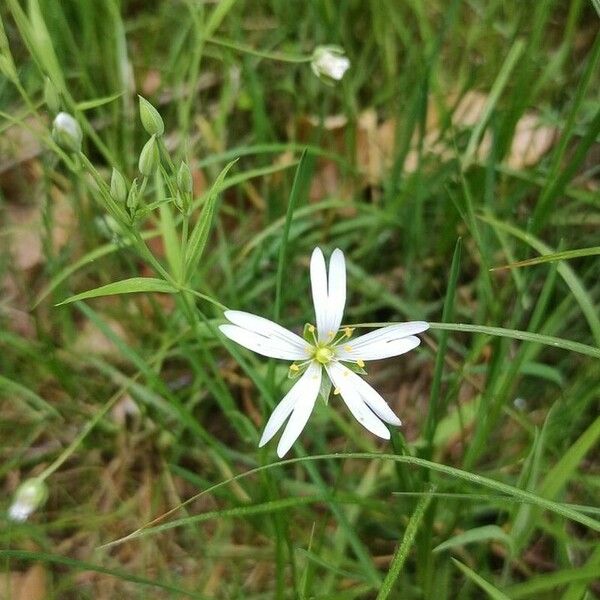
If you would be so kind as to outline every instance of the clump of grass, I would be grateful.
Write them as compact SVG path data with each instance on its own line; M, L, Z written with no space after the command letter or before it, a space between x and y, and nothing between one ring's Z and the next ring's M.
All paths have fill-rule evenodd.
M48 487L48 499L21 525L6 520L0 532L5 588L24 576L36 579L40 597L357 598L581 598L596 592L598 518L595 448L600 432L596 406L599 391L598 174L594 161L600 126L596 97L600 48L595 8L588 2L418 3L165 3L149 8L131 4L8 0L0 10L1 228L0 376L3 512L21 482L38 477ZM229 345L216 333L225 306L274 317L293 329L312 319L306 266L314 246L343 249L348 259L348 321L369 325L426 318L432 327L418 353L374 367L369 376L405 423L386 446L367 434L335 404L319 405L293 459L277 462L273 447L256 449L261 429L286 385L286 368ZM327 87L309 68L314 49L321 44L342 47L352 63L341 81ZM50 133L60 111L71 114L82 130L81 152ZM141 122L137 93L150 103Z

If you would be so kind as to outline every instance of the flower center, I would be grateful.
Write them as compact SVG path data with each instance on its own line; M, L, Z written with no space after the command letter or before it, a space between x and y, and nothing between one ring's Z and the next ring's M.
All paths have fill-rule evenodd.
M324 365L328 364L333 359L334 355L334 351L330 348L325 346L326 347L316 347L314 354L314 359L320 363Z

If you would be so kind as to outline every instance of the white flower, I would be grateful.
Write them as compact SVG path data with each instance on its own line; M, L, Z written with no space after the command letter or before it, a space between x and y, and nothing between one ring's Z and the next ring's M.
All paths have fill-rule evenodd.
M18 522L24 522L36 510L43 505L47 497L47 488L43 480L35 478L25 480L17 489L13 501L8 511L8 519Z
M320 78L323 77L337 81L341 80L351 64L349 59L344 54L343 49L333 46L319 46L314 50L311 63L311 67L316 76Z
M71 114L64 112L60 112L55 118L53 122L52 136L58 145L65 149L75 152L79 152L81 148L82 138L82 132L79 124Z
M391 325L352 339L353 328L345 327L340 330L346 298L346 275L344 254L338 249L333 251L330 261L328 278L325 260L321 250L317 247L312 254L310 268L312 292L317 326L309 325L305 328L306 340L267 319L245 312L229 310L224 313L230 323L219 327L222 333L235 342L264 356L293 361L289 372L296 374L303 372L299 379L276 407L268 421L259 443L261 447L271 439L289 418L277 448L278 457L284 456L302 432L312 411L322 385L325 394L329 394L328 379L333 385L335 394L339 393L355 418L367 429L381 438L390 439L390 433L384 423L399 426L401 422L378 392L354 372L364 367L364 361L374 360L400 355L417 347L421 341L415 335L428 329L428 323L420 321Z

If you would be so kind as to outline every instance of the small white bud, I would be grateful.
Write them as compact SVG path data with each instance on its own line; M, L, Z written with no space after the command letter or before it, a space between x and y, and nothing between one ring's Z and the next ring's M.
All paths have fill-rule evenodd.
M146 132L151 135L161 136L164 132L164 123L162 118L156 108L151 103L141 96L138 96L139 100L139 108L142 124Z
M143 176L149 177L154 173L158 166L159 162L159 152L156 140L156 136L152 135L148 141L144 146L141 152L138 167Z
M53 122L52 136L56 143L64 149L76 152L81 151L82 133L80 126L73 116L65 112L59 112Z
M350 66L350 61L345 55L343 49L335 46L319 46L314 51L312 56L311 67L316 76L331 81L340 81Z
M25 481L16 490L13 501L9 509L8 514L9 519L20 522L27 520L30 515L43 505L47 498L48 492L47 487L43 480L34 478Z
M121 173L117 169L113 168L110 187L111 191L111 195L113 199L120 203L125 203L127 199L127 185L125 179Z

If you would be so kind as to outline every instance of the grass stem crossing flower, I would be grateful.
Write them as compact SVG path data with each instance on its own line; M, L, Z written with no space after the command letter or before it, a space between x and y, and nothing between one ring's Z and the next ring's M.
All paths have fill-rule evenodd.
M421 341L415 335L429 329L425 321L409 322L387 326L353 339L354 327L341 327L346 300L346 273L344 253L337 248L331 255L328 272L322 251L316 247L311 256L310 274L316 326L308 324L302 337L265 318L242 311L229 310L224 313L229 323L218 327L225 336L248 349L264 356L292 361L289 374L300 377L274 410L266 425L259 443L262 448L287 421L277 448L278 457L284 457L304 428L311 414L320 391L328 395L332 385L336 394L340 394L351 413L365 428L381 438L390 439L390 433L384 422L398 427L402 423L378 392L356 373L362 373L366 361L382 359L403 354L417 347Z

